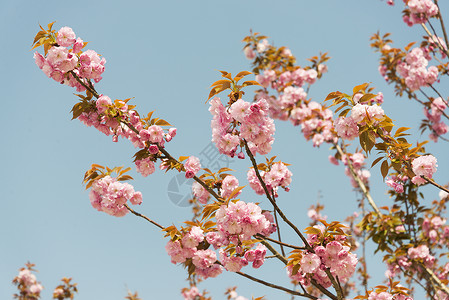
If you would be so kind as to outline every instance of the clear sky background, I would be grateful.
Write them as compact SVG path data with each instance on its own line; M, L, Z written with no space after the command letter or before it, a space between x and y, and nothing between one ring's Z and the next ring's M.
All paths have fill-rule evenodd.
M27 260L36 264L38 278L44 286L43 299L50 299L52 290L63 276L72 277L79 285L78 300L103 299L123 299L128 288L139 293L143 299L181 299L180 289L188 285L184 268L172 264L164 249L166 242L158 229L131 215L115 218L92 209L82 183L84 172L94 163L111 166L132 166L132 157L136 150L128 141L113 143L110 138L71 119L70 110L75 102L74 90L48 79L34 63L30 46L39 26L56 20L55 30L68 25L94 50L108 59L103 79L95 88L114 99L136 97L132 101L142 115L156 109L155 116L164 118L178 128L178 134L166 148L174 155L199 155L211 140L210 123L211 117L205 102L210 84L219 79L218 69L234 73L251 68L242 51L242 39L251 29L269 36L272 44L290 47L300 66L306 64L306 59L321 52L330 52L329 72L312 87L309 96L320 103L332 90L351 91L353 86L369 81L385 95L384 111L400 126L412 127L415 141L428 138L418 134L419 120L423 117L422 108L409 100L395 98L391 87L387 85L377 71L378 57L369 47L369 36L376 32L393 32L392 38L402 47L424 34L419 26L409 28L401 20L402 0L393 8L378 0L266 1L75 1L17 1L1 1L0 18L1 43L0 52L0 82L3 106L3 136L0 149L2 187L0 229L0 299L11 299L15 289L10 282ZM330 220L342 220L356 209L356 197L342 168L330 165L326 159L331 153L326 145L317 149L303 139L299 128L285 122L278 122L272 154L292 164L293 180L290 193L282 192L278 202L300 229L308 226L307 207L316 203L319 193ZM170 200L168 186L176 174L159 172L143 179L133 168L134 187L143 193L143 203L138 210L166 226L190 219L190 208L177 205ZM238 285L238 293L248 298L266 295L268 299L291 299L284 294L251 282L232 273L225 273L217 278L208 280L199 286L208 290L215 299L223 299L226 287ZM268 261L256 272L249 267L242 270L278 284L290 285L282 265L277 261ZM437 183L447 183L448 174L447 144L430 144L427 149L438 157ZM390 203L377 168L372 171L372 192L378 204ZM384 270L375 258L367 264L374 278L369 281L371 287L382 283ZM232 161L228 166L241 171L236 173L243 186L249 161ZM265 201L248 190L241 197L248 202ZM285 226L281 226L287 242L299 243ZM438 190L426 187L427 202L437 197ZM449 4L440 1L444 16L448 16ZM188 185L180 185L179 194L189 193ZM247 92L246 100L252 99L252 92Z

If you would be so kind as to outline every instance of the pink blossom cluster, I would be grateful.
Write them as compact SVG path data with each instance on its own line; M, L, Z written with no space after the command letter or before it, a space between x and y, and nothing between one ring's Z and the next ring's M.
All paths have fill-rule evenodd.
M242 201L238 201L234 203L230 202L227 206L223 204L217 211L215 217L218 231L228 239L236 244L240 241L245 240L249 240L254 235L258 233L267 236L271 235L276 229L270 221L262 211L260 207L253 203L246 203Z
M314 222L318 222L320 220L327 220L327 215L323 215L312 206L308 211L307 214L310 219Z
M431 66L427 68L429 61L425 56L425 52L421 48L417 47L412 49L406 56L404 61L396 65L396 72L405 79L405 83L409 89L413 91L417 90L421 87L433 84L437 80L438 76L438 70L436 66Z
M236 291L235 290L231 290L230 292L229 290L229 295L230 299L237 300L248 300L248 299L242 296L238 295Z
M413 300L413 298L406 296L402 294L391 294L387 292L382 292L378 293L374 291L372 291L368 296L368 300Z
M314 147L320 146L323 142L332 143L336 142L337 138L334 133L333 115L332 111L324 107L320 104L314 101L301 103L290 111L290 120L295 126L300 125L304 137L308 140L312 139Z
M335 120L334 125L338 135L342 138L348 140L352 140L359 136L359 126L365 125L368 118L375 124L383 119L384 115L383 109L378 105L371 105L358 103L352 107L351 111L351 115L347 117L340 117ZM358 97L354 96L354 102Z
M424 54L427 60L431 59L430 53L437 51L441 54L442 59L446 58L446 52L448 49L444 39L435 35L431 35L433 36L427 36L428 46L424 48L422 48L424 52ZM442 47L445 51L442 51L441 49Z
M306 69L298 68L294 71L286 71L277 76L276 71L268 69L263 71L263 74L256 75L256 80L265 88L270 87L274 89L283 89L288 87L295 88L301 88L301 93L304 98L307 96L304 91L301 87L306 83L310 84L314 84L316 82L318 74L315 69ZM324 67L322 67L322 71L326 71Z
M409 180L407 176L400 176L394 175L389 178L386 179L385 182L388 186L394 189L396 193L403 193L404 191L404 183Z
M405 269L413 273L417 272L421 272L421 268L412 268L413 260L417 260L423 263L426 267L431 268L434 266L435 261L435 257L430 254L429 248L425 245L420 245L416 247L412 247L408 249L407 254L399 257L393 262L388 264L388 269L385 273L385 277L391 278L395 277L402 273L402 270Z
M318 242L318 235L314 234L308 236L308 242L313 247L313 251L305 251L302 256L298 273L292 275L293 266L288 266L287 271L290 278L295 281L299 282L305 286L310 286L312 278L315 280L325 288L329 288L332 284L326 273L326 269L328 268L333 276L337 276L341 282L347 282L355 271L358 260L356 254L350 252L350 248L343 244L346 238L345 236L335 236L338 240L329 241L322 244ZM324 226L318 225L313 226L324 232Z
M289 190L288 186L292 181L292 172L288 170L287 166L281 162L275 162L271 167L269 171L260 171L260 174L264 182L267 187L268 191L273 191L277 197L277 190L279 186L288 192ZM254 168L250 168L247 174L247 179L250 184L251 188L259 195L265 194L263 187L256 175Z
M127 183L123 183L108 175L95 181L92 186L89 195L92 206L99 211L102 211L112 216L121 217L127 214L128 210L125 206L128 200L133 205L142 204L142 196L141 192L135 192L133 186Z
M165 248L173 264L185 262L188 259L192 259L192 262L195 266L195 273L205 279L209 277L215 277L221 274L222 270L221 266L215 263L217 259L215 252L212 250L198 250L197 248L200 243L204 241L204 232L199 226L194 226L178 240L171 240L166 244Z
M348 158L355 172L365 185L369 184L369 179L371 175L368 169L364 169L365 163L365 156L361 152L357 152L353 154L348 154L343 156L342 159L343 164L346 166L345 171L345 175L349 177L351 181L351 185L355 188L359 187L357 183L351 174L350 169L348 165ZM338 160L333 156L329 156L330 162L338 166Z
M237 151L237 148L242 145L242 139L246 140L250 149L253 154L259 153L264 155L270 152L274 139L275 126L273 121L268 115L268 104L266 100L262 99L252 104L241 99L236 100L227 110L223 105L217 96L211 102L209 110L214 117L211 123L212 131L212 140L216 145L220 153L233 157Z
M258 268L263 265L267 249L264 245L258 243L258 246L254 249L246 251L244 255L229 255L224 249L220 249L219 254L220 252L220 260L222 264L227 271L234 272L239 272L243 266L247 266L251 261L253 268Z
M192 192L197 201L203 204L206 204L210 198L210 194L202 185L195 181L194 181L192 185Z
M410 12L409 16L408 14L403 16L403 20L408 26L412 26L415 24L421 24L425 23L428 19L437 15L438 13L438 6L431 0L409 0L404 2L408 5Z
M422 224L422 232L425 237L429 238L432 243L438 243L444 245L448 245L449 239L449 226L445 225L446 219L439 216L434 216L431 218L425 218Z
M198 299L201 295L197 287L196 286L192 286L190 289L184 288L182 292L182 296L184 300L194 300Z
M188 178L193 178L201 168L200 160L196 157L194 156L190 156L184 165L185 171L185 177Z
M441 117L444 111L447 107L447 101L445 101L440 97L433 100L431 104L429 109L424 108L424 113L427 118L431 124L432 132L429 136L433 141L437 142L439 136L446 134L449 130L449 126L445 124L445 123L441 121Z
M222 180L220 196L225 199L229 198L234 190L239 187L239 183L238 179L234 176L232 175L228 175ZM241 192L242 191L238 191L232 198L236 198Z
M44 287L37 281L36 276L32 273L30 269L22 268L17 276L13 279L13 283L15 283L18 287L21 292L21 296L25 297L19 299L36 299L40 298L40 294Z
M74 72L80 79L86 83L93 79L97 84L102 78L102 73L106 70L104 66L106 62L105 58L101 58L95 51L91 50L81 51L84 46L84 42L80 38L76 38L75 34L71 28L67 27L62 27L56 35L56 45L52 46L45 57L37 52L35 52L34 57L37 66L50 78L56 81L76 88L78 92L86 90L69 72Z
M143 177L147 177L147 176L152 174L155 170L155 166L153 161L148 157L140 160L136 160L136 163L135 161L137 172L140 173Z
M419 185L426 183L426 180L420 176L424 176L430 179L436 171L437 166L437 159L432 155L425 155L414 159L412 162L412 169L416 176L413 177L412 180L413 183Z

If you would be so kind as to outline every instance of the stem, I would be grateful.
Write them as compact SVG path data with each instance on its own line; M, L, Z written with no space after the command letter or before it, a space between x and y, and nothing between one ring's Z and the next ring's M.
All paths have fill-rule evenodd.
M281 290L286 292L292 295L295 295L304 297L315 300L318 300L318 298L307 293L301 293L284 287L270 283L254 277L245 273L240 272L236 272L236 274L238 274L251 280L259 283L272 288Z
M434 0L434 1L438 8L438 15L440 22L444 37L447 46L448 45L449 45L448 37L446 31L443 20L441 13L440 6L439 8L438 0Z
M442 283L441 281L436 275L433 271L428 268L423 264L421 262L421 266L425 271L431 278L441 289L444 292L448 295L449 295L449 287Z
M260 174L254 157L249 148L246 140L244 140L245 149L247 154L250 158L257 177L261 184L269 201L270 201L274 208L279 214L284 221L293 229L304 243L306 248L311 251L313 251L313 249L309 244L305 237L304 236L299 230L284 214L281 209L277 206L276 202L272 199L267 187Z
M436 183L432 180L431 180L425 176L423 175L421 175L421 178L425 179L427 182L444 191L448 193L449 193L449 189L446 188Z
M357 174L353 168L353 167L349 159L347 159L349 169L352 176L357 183L360 188L368 201L368 202L374 210L378 216L382 216L382 214L378 208L372 197L369 192L366 186ZM338 144L334 144L337 150L341 156L345 155L345 154L342 149Z
M276 251L276 249L269 244L269 243L265 241L261 241L261 243L267 247L273 255L279 259L280 261L284 263L284 265L287 265L288 262L286 258Z
M80 79L78 75L76 75L73 71L69 71L69 72L75 79L78 83L79 83L95 96L98 100L99 96L99 95L96 91L92 85L91 81L89 85L89 86Z
M449 51L443 48L441 44L438 42L436 43L439 49L443 52L449 57ZM432 38L432 34L423 22L421 25L426 32L429 37Z
M144 215L135 211L132 209L126 204L123 205L129 210L129 211L135 215L144 219L156 226L163 230L166 228L156 222L150 219Z
M437 94L442 100L446 105L447 106L449 106L448 102L444 99L444 97L433 87L434 86L430 84L429 86L430 86L435 93L437 93ZM447 115L444 116L448 117ZM443 113L444 115L444 112Z
M288 244L277 240L272 239L268 237L264 236L260 234L258 234L254 237L258 238L262 238L262 239L270 241L290 248L303 250L307 249L304 247L300 247L293 245ZM285 254L284 255L285 257Z
M279 241L282 242L281 237L280 228L278 220L276 211L274 211L274 215L275 221L277 228L277 232ZM284 257L285 257L285 253L284 248L282 244L280 244L281 252ZM272 198L275 202L276 201L275 199L274 190L272 190Z

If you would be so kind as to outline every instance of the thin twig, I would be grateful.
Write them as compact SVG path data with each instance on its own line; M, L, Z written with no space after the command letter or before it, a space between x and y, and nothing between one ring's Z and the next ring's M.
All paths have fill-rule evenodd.
M357 183L363 193L368 201L368 202L374 210L378 216L382 216L382 214L378 208L371 195L366 186L355 171L349 159L347 159L349 169L352 176ZM337 150L341 156L344 156L345 154L342 149L338 144L334 144Z
M432 185L433 185L438 188L448 193L449 193L449 190L446 188L434 182L434 181L423 175L421 175L421 179L422 178Z
M449 56L449 51L445 49L443 48L445 47L442 47L441 43L437 42L437 44L438 48L448 56ZM421 23L421 25L426 32L429 37L432 38L432 34L429 30L424 23Z
M275 257L277 257L285 266L288 262L287 259L279 253L276 250L273 246L264 240L262 240L261 243L266 246Z
M280 228L278 220L276 211L274 211L274 215L275 221L277 228L277 233L279 241L282 242ZM284 248L282 244L280 244L281 252L284 257L285 257L285 253ZM272 198L275 202L276 201L275 199L274 190L272 190Z
M305 247L301 247L285 243L268 237L264 236L260 234L258 234L254 237L259 238L261 238L278 244L281 245L291 248L295 249L306 250L306 248ZM284 256L286 255L284 254L283 254Z
M272 288L281 290L286 292L290 294L304 297L315 300L319 299L318 298L307 293L301 293L284 287L270 283L260 279L254 277L245 273L239 272L235 272L238 274L251 280L267 286Z
M123 205L129 210L129 211L135 215L144 219L156 226L163 230L166 228L156 222L150 219L144 215L140 213L135 211L132 209L126 204Z
M438 0L434 0L435 3L438 8L438 15L440 22L443 33L443 34L445 41L446 45L449 45L448 37L446 31L442 16L440 8L438 2Z
M299 230L284 214L273 199L272 199L267 187L261 176L257 167L257 162L256 162L254 157L249 148L246 140L244 140L245 149L251 161L257 177L263 188L268 199L284 221L293 229L304 243L307 249L313 251L313 249L309 244L305 237L304 236Z

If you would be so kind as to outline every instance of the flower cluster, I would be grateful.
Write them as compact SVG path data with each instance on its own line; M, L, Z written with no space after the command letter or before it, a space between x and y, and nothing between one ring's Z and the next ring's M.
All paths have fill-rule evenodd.
M326 272L327 268L333 276L337 276L340 282L345 283L354 273L358 262L357 255L350 252L350 247L345 243L346 237L342 235L335 235L332 241L328 239L321 238L324 233L324 226L315 224L314 228L319 229L320 234L308 234L308 242L312 247L314 251L305 251L301 254L300 267L295 275L293 272L294 265L288 265L287 270L289 277L294 281L299 282L305 286L310 286L312 278L324 287L330 287L332 284Z
M345 166L346 166L345 171L345 175L349 177L351 181L351 185L355 188L359 187L357 183L351 174L349 166L349 162L357 175L362 181L366 186L369 182L371 175L370 171L364 168L365 166L365 156L362 152L357 152L353 154L348 153L340 158ZM338 160L335 156L329 155L329 160L332 164L339 165ZM347 119L352 117L348 117Z
M410 90L413 91L417 90L421 87L433 84L437 80L438 76L438 68L434 66L427 67L429 62L430 57L426 58L425 53L421 48L418 47L413 49L406 55L405 60L400 63L396 65L396 72L405 79L405 83Z
M413 298L406 296L402 294L396 293L398 294L392 294L388 292L383 291L381 292L372 291L369 295L368 298L368 300L413 300Z
M392 178L387 178L385 181L386 184L390 187L394 189L396 193L403 193L404 191L404 183L410 179L406 176L394 175L390 177Z
M252 239L251 238L252 236L259 233L263 235L268 236L276 230L275 226L266 218L266 214L264 214L259 206L253 203L246 203L242 201L238 201L234 203L230 202L227 206L223 204L217 211L215 216L218 230L222 234L228 239L234 242Z
M415 24L421 24L426 22L430 18L438 15L438 6L431 0L410 0L404 1L408 5L409 13L404 14L403 19L405 23L409 26L413 26Z
M446 223L446 219L439 216L434 216L431 218L425 218L422 224L422 234L427 238L433 243L438 243L443 245L447 245L449 238L449 226L444 224Z
M13 284L17 286L20 293L19 295L15 295L15 298L23 299L36 300L40 298L40 294L44 287L37 281L36 276L32 273L33 269L31 268L35 265L31 264L27 264L27 268L21 268L18 275L13 279Z
M194 156L190 156L184 165L185 171L185 177L188 178L193 178L196 174L201 168L200 160L196 157Z
M302 133L307 140L313 139L313 146L319 146L324 142L331 143L335 143L337 139L334 132L333 117L332 111L318 103L314 101L306 102L298 105L290 111L290 121L296 126L301 124Z
M253 154L259 153L265 155L271 151L271 146L274 141L275 126L273 120L268 115L268 104L266 100L262 99L252 104L241 99L232 103L228 109L221 103L220 98L216 97L211 100L211 105L209 110L213 116L211 123L212 131L212 140L216 145L220 153L233 157L244 140L246 140L250 149Z
M133 205L142 204L142 194L139 192L135 192L133 186L127 183L123 183L108 175L95 181L92 186L89 196L92 206L99 211L103 211L112 216L121 217L127 214L129 210L124 206L129 200Z
M440 97L433 100L430 106L430 109L424 108L424 113L428 120L431 125L432 132L429 136L433 141L437 142L439 136L446 134L449 130L448 125L441 121L441 117L445 110L447 106L447 101L445 101Z
M91 50L82 51L85 45L82 39L78 38L70 27L62 27L53 38L54 42L48 50L45 57L36 51L34 55L35 61L39 68L50 78L60 83L68 85L76 88L79 93L87 89L70 73L72 72L78 76L80 80L86 83L93 79L97 84L102 78L103 71L104 73L106 60L98 55L95 51Z
M426 180L420 176L424 176L430 179L436 171L437 165L437 160L434 156L430 155L425 155L414 159L412 162L412 169L416 176L412 177L412 182L418 185L420 185L426 183Z
M337 118L334 123L335 129L340 137L347 140L352 140L359 136L359 126L365 125L368 119L375 123L381 120L384 116L384 112L382 108L378 105L371 105L358 103L352 107L350 116ZM355 95L352 99L356 102L357 98Z
M272 164L270 169L265 171L260 171L260 174L265 184L270 192L273 191L277 196L277 191L278 187L281 187L287 191L289 191L288 185L292 182L292 172L288 170L287 165L281 162L277 162ZM254 168L250 168L247 174L247 179L251 187L257 194L261 195L265 193L263 188L259 180L256 175Z

